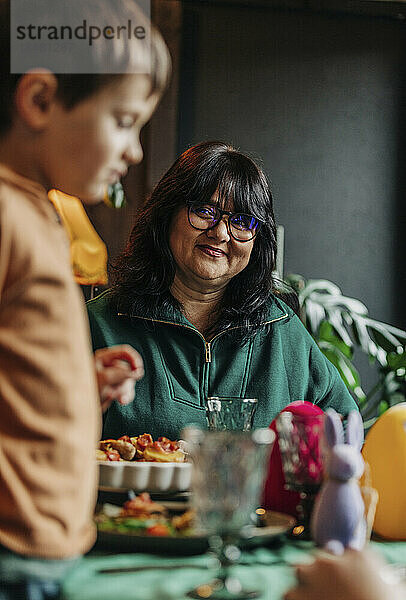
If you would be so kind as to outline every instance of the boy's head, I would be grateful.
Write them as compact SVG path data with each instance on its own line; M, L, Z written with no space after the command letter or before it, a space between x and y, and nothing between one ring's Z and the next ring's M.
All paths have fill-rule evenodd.
M93 71L88 74L77 74L75 61L80 60L80 56L69 55L66 59L72 66L73 73L59 74L43 68L46 58L46 45L43 59L37 64L41 71L33 69L21 75L10 73L10 0L0 0L0 61L2 89L0 96L0 160L24 175L41 183L46 187L55 187L90 202L99 200L108 185L124 174L130 164L139 162L142 158L139 136L142 127L152 114L168 81L170 66L169 54L161 36L138 9L134 0L86 0L84 12L80 12L80 22L92 23L92 15L99 15L102 6L110 31L117 30L118 24L133 22L146 28L151 36L149 45L134 36L120 36L98 45L94 42L89 54ZM103 72L105 64L108 73Z

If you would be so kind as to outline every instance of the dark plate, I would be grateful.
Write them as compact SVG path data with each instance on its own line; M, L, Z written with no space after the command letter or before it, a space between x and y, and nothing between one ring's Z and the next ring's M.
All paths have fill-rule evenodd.
M183 537L149 536L116 532L99 531L95 548L119 552L140 552L179 555L190 555L204 553L209 549L208 535L191 535ZM267 544L294 527L296 521L292 516L268 510L264 518L265 526L261 527L252 527L247 530L241 544L242 548L249 548Z
M262 517L264 526L247 528L246 536L242 537L241 548L249 548L264 545L284 534L291 530L296 525L296 520L293 516L274 511L266 511L265 515Z
M98 531L96 549L100 549L121 552L140 552L160 554L181 555L189 555L200 554L206 552L208 548L208 540L207 536L187 536L183 537L149 536L102 531Z

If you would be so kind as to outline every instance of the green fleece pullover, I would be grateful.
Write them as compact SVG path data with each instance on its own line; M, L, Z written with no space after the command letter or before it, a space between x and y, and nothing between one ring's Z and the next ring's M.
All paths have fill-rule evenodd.
M253 427L267 426L284 407L293 401L304 400L317 404L324 410L331 407L344 415L357 407L334 366L326 359L293 311L279 299L273 298L269 305L268 317L256 335L244 344L236 342L233 328L216 335L209 342L179 311L173 310L154 319L148 316L148 309L131 317L114 310L108 300L108 295L104 293L87 304L94 349L123 343L132 345L144 359L145 377L136 384L135 401L126 407L114 402L104 416L103 438L150 433L155 437L163 436L177 440L183 427L192 423L205 424L204 400L208 396L258 398L258 404Z

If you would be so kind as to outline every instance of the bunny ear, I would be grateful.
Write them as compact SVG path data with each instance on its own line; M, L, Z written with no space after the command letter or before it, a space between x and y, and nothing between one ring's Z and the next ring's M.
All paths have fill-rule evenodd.
M339 414L335 410L330 408L326 411L324 425L325 440L326 440L328 445L331 447L344 442L343 428Z
M360 414L357 410L354 410L349 413L347 421L346 436L346 442L350 445L355 447L360 450L361 450L363 444L364 438L363 420Z

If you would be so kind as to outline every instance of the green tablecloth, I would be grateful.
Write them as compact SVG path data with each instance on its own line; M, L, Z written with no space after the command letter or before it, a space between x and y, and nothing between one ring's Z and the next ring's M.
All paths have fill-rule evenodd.
M197 585L210 581L216 572L212 557L208 554L198 556L180 557L175 558L145 554L120 554L110 555L90 553L79 564L66 580L64 587L64 600L113 600L121 598L128 600L186 600L186 592ZM263 590L261 600L280 600L283 593L294 583L294 572L293 565L313 560L314 545L309 542L295 542L287 541L276 548L259 548L242 554L241 564L233 568L245 586ZM406 543L371 542L371 546L390 562L406 563ZM188 565L185 569L156 569L130 573L110 574L100 574L101 569L145 565Z

